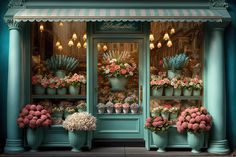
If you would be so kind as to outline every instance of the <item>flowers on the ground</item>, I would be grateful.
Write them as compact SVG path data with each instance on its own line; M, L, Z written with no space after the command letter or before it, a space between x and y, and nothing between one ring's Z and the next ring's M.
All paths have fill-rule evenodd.
M150 130L152 132L158 132L163 131L161 132L166 131L167 131L170 125L167 119L164 118L160 116L155 116L153 117L149 117L146 119L145 128Z
M51 116L49 112L41 105L33 104L27 104L27 105L23 107L20 113L18 118L17 119L17 123L20 128L31 127L29 128L35 129L33 128L48 126L52 124Z
M193 132L200 132L204 131L205 132L210 130L212 126L212 119L211 115L207 112L206 108L202 107L199 108L195 107L190 107L192 108L187 108L183 111L179 117L177 122L176 124L178 132L182 132L186 131Z
M85 84L86 82L85 76L83 75L81 75L76 73L70 77L67 78L66 81L67 84L75 87L79 87L81 84Z

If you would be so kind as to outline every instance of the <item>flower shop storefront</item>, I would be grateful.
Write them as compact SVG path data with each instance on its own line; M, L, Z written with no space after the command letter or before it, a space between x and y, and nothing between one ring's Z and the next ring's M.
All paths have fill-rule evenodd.
M219 1L182 2L154 2L150 1L140 2L102 2L80 2L70 1L65 3L61 2L20 1L12 0L9 4L9 8L5 15L5 19L10 31L7 118L7 136L5 152L23 151L25 146L30 146L34 151L40 147L73 147L72 151L79 151L83 146L91 149L96 141L105 141L114 140L144 142L147 150L158 148L158 152L165 152L165 148L192 148L192 153L199 153L202 147L213 153L224 154L229 152L226 136L226 128L224 92L224 29L230 21L230 17L226 9L227 4L223 0ZM77 131L82 134L72 134ZM37 139L32 138L37 135Z

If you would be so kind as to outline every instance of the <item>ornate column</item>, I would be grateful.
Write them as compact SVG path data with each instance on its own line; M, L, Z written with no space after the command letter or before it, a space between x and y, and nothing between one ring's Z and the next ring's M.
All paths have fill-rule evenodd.
M20 83L21 77L21 55L20 38L19 23L12 20L13 19L9 19L8 18L7 23L9 27L9 58L8 75L8 79L7 100L7 138L5 148L5 152L10 152L23 151L21 132L17 125L16 119L17 119L19 112L21 104L21 99L20 95L21 91L21 81Z
M207 43L204 43L208 46L206 53L206 74L207 80L206 85L207 89L205 95L206 99L205 103L209 111L213 118L213 127L210 134L209 133L210 138L208 152L212 153L221 154L225 154L229 153L229 149L228 144L226 137L226 114L225 91L225 77L224 54L224 27L216 27L213 25L210 26Z

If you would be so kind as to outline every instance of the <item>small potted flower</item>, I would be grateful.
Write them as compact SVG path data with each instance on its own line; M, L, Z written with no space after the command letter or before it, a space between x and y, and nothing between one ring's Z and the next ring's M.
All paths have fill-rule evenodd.
M161 96L163 95L163 91L165 82L164 83L163 77L162 77L159 75L151 75L151 79L150 83L152 91L152 95L155 96Z
M114 104L115 112L118 113L116 114L121 113L122 105L121 103L118 103Z
M170 114L170 120L174 120L178 118L178 116L179 108L174 106L175 107L171 107L169 110Z
M97 106L98 113L101 114L105 112L105 107L107 106L103 103L98 103Z
M51 95L55 95L56 93L57 87L58 89L58 84L59 78L57 77L51 77L47 79L47 83L48 85L47 90L47 94Z
M57 125L58 124L62 124L63 113L64 111L64 107L60 105L53 104L52 107L52 118L53 124Z
M127 103L123 103L125 104L122 104L123 113L126 114L129 112L130 105Z
M75 104L78 112L85 112L86 110L86 102L84 101L77 101L79 102L75 102L77 103Z
M41 76L43 75L38 74L33 76L32 75L31 82L32 80L32 84L34 88L34 93L37 94L45 94L45 89L47 88L47 84L45 84L46 77Z
M172 105L170 104L165 104L164 103L163 108L161 112L161 116L166 119L169 120L170 111L169 111L171 107L172 109Z
M173 96L173 86L172 86L169 78L163 78L164 85L165 89L164 87L165 96Z
M139 106L137 103L132 103L130 106L131 112L132 114L136 114L138 112Z
M154 108L153 108L151 112L151 116L155 117L156 116L160 116L161 114L162 109L163 111L163 107L162 106L158 106Z
M175 77L171 79L171 84L174 88L174 96L181 96L182 92L182 82L181 78L178 77L178 78Z
M90 114L86 112L81 112L79 113L77 112L73 114L68 116L63 123L63 129L64 127L67 131L68 129L68 135L69 141L72 147L72 150L70 151L76 152L80 152L82 147L85 145L86 141L86 135L88 131L91 131L96 129L96 118Z
M106 106L106 109L107 113L111 114L112 112L113 114L114 104L110 101L108 101L105 106Z
M191 81L192 79L188 77L184 77L183 82L182 80L183 94L185 96L192 96L193 86L193 82Z
M201 95L201 91L203 87L203 82L197 74L191 81L193 82L193 96L200 96Z
M76 106L70 105L66 106L65 105L64 114L64 118L66 119L67 116L76 112Z
M57 94L59 95L63 95L67 94L67 90L66 86L67 88L65 78L58 78L57 83L57 88L58 86L57 90Z
M37 150L41 143L43 139L44 130L43 128L51 125L52 123L51 116L49 112L41 105L33 104L27 104L27 105L23 107L17 119L17 123L20 128L27 128L26 137L27 135L27 141L28 145L32 148L32 151L37 151Z
M78 95L80 92L80 86L81 84L85 84L86 83L86 79L85 79L84 75L80 75L76 73L72 76L67 78L66 81L69 86L69 93L73 95Z
M199 107L191 107L187 108L183 111L181 113L176 124L177 128L177 131L181 133L185 131L187 131L187 139L188 143L192 149L192 153L199 153L201 148L203 147L204 141L204 132L209 132L212 126L212 119L211 115L207 112L206 108L202 107L198 108Z
M167 146L168 142L168 131L170 124L169 125L168 120L160 116L157 116L153 117L149 117L146 119L145 128L151 131L152 133L153 142L158 148L157 152L165 152L165 147Z

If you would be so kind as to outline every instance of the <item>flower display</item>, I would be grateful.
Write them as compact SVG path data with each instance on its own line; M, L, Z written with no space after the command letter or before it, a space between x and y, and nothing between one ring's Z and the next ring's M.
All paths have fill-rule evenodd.
M122 104L120 103L115 103L114 106L114 108L118 108L118 109L122 108Z
M130 106L128 103L125 103L122 105L123 109L127 109L131 107Z
M183 83L182 84L182 79L180 78L173 77L175 78L172 78L170 82L171 86L172 86L176 89L177 88L181 88Z
M149 117L146 119L145 128L151 131L152 132L167 131L170 125L167 119L164 118L160 116L155 116L153 117Z
M151 75L151 81L150 82L151 88L155 89L153 88L158 88L156 89L166 86L170 86L171 84L170 80L169 79L165 77L166 76L162 74L160 75Z
M84 75L80 75L76 73L70 77L67 78L66 81L67 84L75 87L79 87L81 84L85 84L86 82L85 76Z
M99 103L95 106L99 109L102 108L105 108L107 106L103 103Z
M86 112L82 112L78 113L77 112L73 114L68 116L63 123L63 128L65 128L67 130L72 132L73 131L88 131L95 130L96 128L96 118L90 114Z
M203 82L197 74L195 77L191 79L191 81L193 84L193 88L196 89L202 89L203 87Z
M32 76L31 81L32 81L32 85L41 85L45 88L47 88L47 78L39 74Z
M20 128L22 128L29 127L33 129L39 127L43 127L48 126L52 124L51 116L49 112L41 105L33 104L27 104L27 105L23 107L20 113L18 118L17 119L17 123Z
M176 124L178 132L182 132L186 131L193 132L200 132L204 131L205 132L210 130L212 126L212 119L211 115L207 112L206 108L202 107L199 108L195 107L190 107L192 108L187 108L183 111L179 117L177 122Z
M136 109L139 108L139 105L136 103L134 103L130 105L131 110L132 109Z

